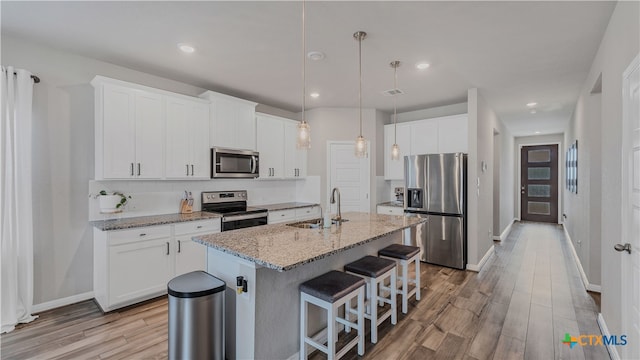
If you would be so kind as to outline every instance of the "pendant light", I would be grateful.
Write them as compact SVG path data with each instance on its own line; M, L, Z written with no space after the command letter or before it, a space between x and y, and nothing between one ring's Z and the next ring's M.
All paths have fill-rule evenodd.
M366 141L362 134L362 58L361 45L362 41L366 38L367 34L363 31L358 31L352 36L358 41L359 57L359 122L360 130L359 135L356 140L355 147L355 156L359 158L363 158L367 156L366 149Z
M396 96L398 95L397 93L393 95L394 111L393 121L394 123L394 143L391 149L391 159L396 161L400 159L400 154L399 147L397 143L397 105ZM394 84L393 89L396 90L397 88L397 69L400 65L400 61L397 60L390 63L390 65L394 70Z
M310 149L311 145L310 140L310 127L305 118L306 96L306 41L305 18L305 12L306 2L303 0L302 5L302 121L298 125L298 133L296 145L298 149Z

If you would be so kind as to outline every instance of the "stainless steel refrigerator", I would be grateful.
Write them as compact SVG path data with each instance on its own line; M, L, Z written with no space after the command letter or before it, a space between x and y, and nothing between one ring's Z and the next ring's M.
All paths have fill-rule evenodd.
M464 270L466 266L466 200L467 192L466 179L467 155L462 153L452 153L450 154L433 154L405 156L405 193L404 206L405 212L414 213L418 216L427 217L427 222L412 229L409 243L421 247L421 260L430 263Z

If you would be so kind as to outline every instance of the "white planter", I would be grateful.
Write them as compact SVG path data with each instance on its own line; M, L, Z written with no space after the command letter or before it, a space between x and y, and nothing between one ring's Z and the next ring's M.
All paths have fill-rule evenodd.
M101 195L98 197L100 209L100 213L115 213L122 212L122 207L118 208L117 209L117 205L121 202L122 197L118 195Z

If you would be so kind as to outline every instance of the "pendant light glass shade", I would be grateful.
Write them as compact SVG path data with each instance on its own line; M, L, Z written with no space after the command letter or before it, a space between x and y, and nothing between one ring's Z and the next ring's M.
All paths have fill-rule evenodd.
M298 149L310 149L311 145L310 138L310 128L309 124L305 121L303 121L299 123L297 127L298 131L297 142L296 144Z
M398 145L394 143L392 146L391 153L391 159L394 160L399 160L400 151Z
M399 93L397 92L393 95L394 105L394 113L393 117L394 123L394 143L391 150L391 159L396 161L400 159L400 151L399 147L397 143L397 106L396 97ZM394 70L394 85L393 90L397 90L397 71L397 67L400 66L400 61L397 60L390 63L390 65Z
M362 31L358 31L352 36L358 41L359 47L358 46L359 54L359 120L360 130L359 135L356 140L355 147L355 156L359 158L367 157L366 146L366 141L362 134L362 55L361 46L362 42L367 36L366 32Z
M311 149L310 134L310 125L306 121L305 117L306 97L306 41L305 18L305 12L306 2L303 0L302 7L302 120L297 126L298 134L296 144L297 149Z

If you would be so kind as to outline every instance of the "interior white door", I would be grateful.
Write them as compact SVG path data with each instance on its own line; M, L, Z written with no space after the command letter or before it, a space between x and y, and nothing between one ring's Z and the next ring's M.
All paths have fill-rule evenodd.
M328 161L329 177L327 200L328 205L332 189L337 187L341 195L341 212L370 212L370 202L369 198L370 180L369 166L370 158L357 158L355 155L355 142L329 142L329 154ZM336 213L337 209L335 204L331 206L331 212Z
M623 82L623 100L624 112L623 135L623 160L622 217L622 240L616 249L620 251L622 263L621 284L621 291L623 322L623 334L627 334L627 344L617 348L622 352L621 356L625 359L640 359L640 343L636 340L640 338L640 56L639 54L624 73ZM630 253L621 249L620 245L630 246Z

